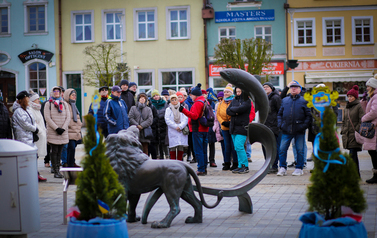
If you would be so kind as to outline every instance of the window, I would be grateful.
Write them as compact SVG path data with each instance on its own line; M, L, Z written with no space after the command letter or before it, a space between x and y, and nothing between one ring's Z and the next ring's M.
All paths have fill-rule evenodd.
M7 7L0 7L0 36L3 35L9 35L10 31L9 12L9 8Z
M225 38L235 40L236 38L236 28L234 27L223 27L219 28L219 41L220 43L221 39Z
M7 64L10 60L11 58L9 54L7 52L3 51L0 50L0 66L3 65Z
M94 12L95 11L92 10L88 11L72 11L71 14L71 39L72 43L79 43L94 42Z
M47 9L48 1L40 1L36 2L30 2L24 3L24 16L25 14L24 20L25 18L24 33L26 35L44 35L48 33L47 28L48 30L47 23Z
M371 16L366 16L364 17L352 17L352 43L355 44L370 44L374 43L373 34L374 36L373 27L373 17Z
M113 9L111 10L102 10L103 31L103 41L108 42L115 41L119 42L121 39L125 42L125 22L124 9ZM123 34L122 36L121 34L121 30Z
M46 70L46 65L42 63L33 63L29 65L29 72L30 88L35 92L44 99L48 98L47 97L47 89Z
M305 19L296 19L294 20L295 34L295 46L314 46L316 45L315 38L315 19L313 18L309 18Z
M145 93L149 92L147 91L151 91L155 88L154 85L154 70L135 70L135 80L137 85L137 89L138 93L144 92Z
M180 6L178 7L168 7L166 8L167 30L167 39L189 39L190 37L190 7L188 6Z
M158 81L162 82L161 89L161 90L166 89L172 89L178 92L179 88L183 87L187 88L193 86L194 82L194 69L165 69L163 70L159 70L159 74L160 80Z
M342 17L340 18L322 18L323 30L323 45L340 45L344 44L344 18Z
M156 40L158 39L157 35L157 8L145 8L141 9L134 9L134 41L152 40Z
M270 26L255 26L255 30L254 35L255 33L255 38L263 39L267 42L272 43L272 27ZM271 46L270 45L269 50L271 49Z

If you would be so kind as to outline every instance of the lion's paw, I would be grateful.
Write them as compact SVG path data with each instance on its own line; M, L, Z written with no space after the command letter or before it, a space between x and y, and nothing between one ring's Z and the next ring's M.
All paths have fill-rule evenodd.
M185 223L202 223L202 219L201 218L197 218L189 216L189 217L186 218Z
M155 221L155 223L154 221L151 225L151 228L168 228L169 226L165 223L163 223Z

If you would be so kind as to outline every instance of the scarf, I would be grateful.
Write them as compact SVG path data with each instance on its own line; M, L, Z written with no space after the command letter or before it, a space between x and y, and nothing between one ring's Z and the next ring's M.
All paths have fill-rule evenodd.
M79 114L79 112L77 108L75 102L77 101L75 100L69 99L69 102L72 108L73 119L75 123L76 121L77 123L77 114Z
M174 117L174 121L177 125L178 124L181 122L180 117L180 113L178 109L179 109L180 105L180 103L178 103L178 104L174 106L174 105L170 103L170 105L169 105L171 110L172 110Z
M193 105L194 102L192 101L191 97L187 97L186 101L191 105Z
M153 105L155 106L157 110L158 110L162 109L165 105L166 102L164 102L166 101L160 98L159 100L155 100L152 98L151 100Z
M61 113L63 109L63 104L62 99L61 97L57 98L55 98L51 96L49 100L49 102L54 104L54 105L58 110L59 113Z
M41 104L39 103L35 103L32 101L28 103L30 104L30 106L35 110L36 110L40 111L41 107Z
M233 95L229 96L229 97L224 99L225 102L229 102L233 100L234 99L234 95Z

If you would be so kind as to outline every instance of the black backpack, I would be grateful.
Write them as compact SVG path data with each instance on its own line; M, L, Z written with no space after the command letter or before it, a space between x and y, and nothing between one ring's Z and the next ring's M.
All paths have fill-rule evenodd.
M198 100L198 101L203 103L204 104L203 109L203 113L201 117L198 120L201 125L207 127L213 127L214 125L215 116L213 112L213 110L211 106L208 102L207 100L203 101L202 100Z

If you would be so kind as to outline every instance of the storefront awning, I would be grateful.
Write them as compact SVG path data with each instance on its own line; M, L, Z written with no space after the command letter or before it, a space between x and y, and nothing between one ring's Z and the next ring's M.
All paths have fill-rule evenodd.
M349 82L366 81L370 78L373 77L373 71L364 71L362 72L337 72L317 73L306 73L305 78L305 83L316 83L335 82Z

